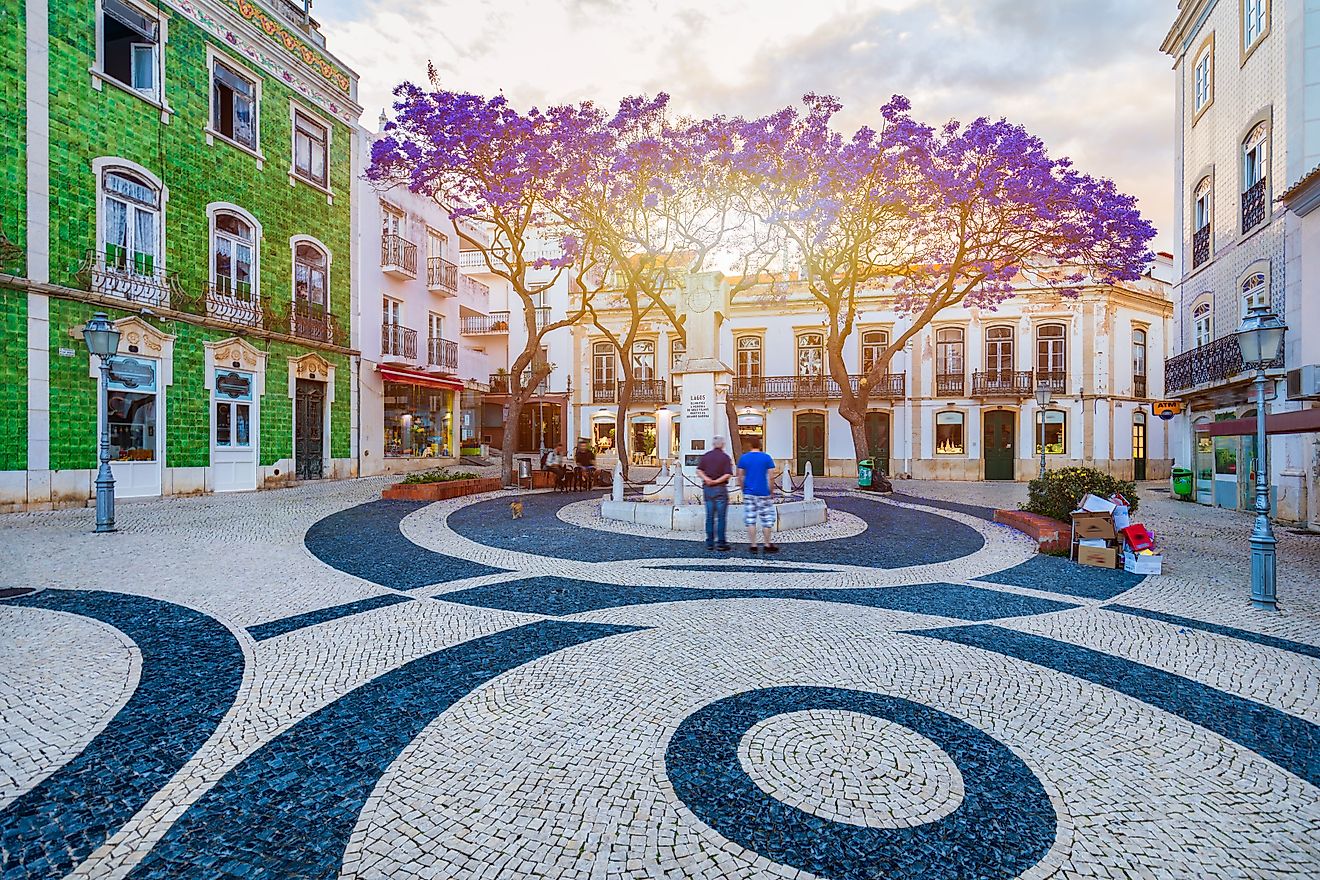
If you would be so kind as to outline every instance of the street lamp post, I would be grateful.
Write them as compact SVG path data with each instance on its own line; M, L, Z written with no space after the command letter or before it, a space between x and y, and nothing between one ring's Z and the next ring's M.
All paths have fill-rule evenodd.
M1040 456L1040 467L1039 478L1044 479L1046 471L1045 444L1045 411L1051 400L1052 394L1051 389L1046 382L1042 381L1037 384L1035 395L1039 410L1038 417L1040 421L1039 434Z
M90 353L99 359L101 376L99 399L101 422L99 449L99 468L96 481L96 520L95 533L106 533L115 532L114 490L114 479L110 464L110 453L108 395L108 386L111 358L117 353L120 336L120 332L104 313L98 312L86 324L83 331L84 340Z
M1265 610L1277 610L1276 589L1275 539L1269 519L1270 508L1269 489L1269 451L1266 432L1266 369L1278 356L1288 327L1262 303L1251 307L1237 335L1244 367L1255 366L1257 470L1255 503L1256 515L1251 539L1251 600L1254 607Z

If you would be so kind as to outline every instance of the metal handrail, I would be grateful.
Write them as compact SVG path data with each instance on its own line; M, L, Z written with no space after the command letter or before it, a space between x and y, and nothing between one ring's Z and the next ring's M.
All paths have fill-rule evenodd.
M440 337L429 337L427 350L428 354L427 361L428 365L436 366L451 372L458 372L458 355L459 347L457 342Z
M388 267L395 266L415 278L417 269L417 245L396 234L383 234L381 244L381 267Z
M459 284L458 280L459 274L457 265L440 257L428 257L427 264L427 276L428 288L433 290L438 288L457 293Z
M382 356L389 356L400 357L410 360L415 360L417 356L418 335L416 330L402 325L386 323L382 325L381 346Z

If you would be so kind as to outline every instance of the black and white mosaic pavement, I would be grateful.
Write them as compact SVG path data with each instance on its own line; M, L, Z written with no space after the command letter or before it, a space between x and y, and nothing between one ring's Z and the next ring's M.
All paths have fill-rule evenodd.
M426 505L372 500L380 485L368 481L251 495L122 506L132 526L114 537L87 535L81 511L0 520L0 880L63 878L797 878L1285 878L1320 875L1320 596L1302 593L1297 608L1268 619L1208 612L1207 598L1231 593L1197 576L1136 577L1036 555L1029 540L986 519L987 506L908 494L887 499L839 491L828 498L848 526L784 545L774 558L705 551L698 541L608 532L561 513L583 495L523 494L524 518L511 519L505 493Z

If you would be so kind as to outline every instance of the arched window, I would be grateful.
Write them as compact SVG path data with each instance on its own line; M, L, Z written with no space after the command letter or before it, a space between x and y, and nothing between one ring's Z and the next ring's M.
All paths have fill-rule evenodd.
M154 274L160 253L160 224L161 197L159 189L141 175L123 168L109 167L102 171L100 184L102 201L100 237L102 242L102 256L106 269L149 277Z
M593 389L596 402L608 402L612 400L615 391L616 361L614 346L610 342L601 341L593 344L593 362L592 373ZM598 395L608 390L609 397L602 401Z
M807 333L797 336L797 375L804 377L821 377L824 372L824 346L823 335L816 333Z
M671 340L671 372L678 370L686 352L685 340L674 336Z
M1199 113L1211 104L1213 100L1213 52L1214 46L1212 38L1198 55L1194 67L1194 90L1193 99L1194 113Z
M862 374L870 373L869 372L888 346L889 340L887 331L879 330L864 331L861 336L862 350Z
M1269 128L1263 121L1255 127L1242 143L1242 230L1244 234L1263 222L1267 214L1268 164L1269 158Z
M1240 288L1244 316L1252 307L1270 305L1268 266L1253 266L1240 282Z
M253 227L245 218L233 212L221 210L214 214L212 237L212 287L217 295L248 301L256 298L256 239Z
M1013 353L1014 333L1012 327L991 327L986 332L986 369L988 373L999 375L1013 372Z
M1044 324L1036 329L1037 347L1036 369L1038 374L1047 374L1053 377L1062 377L1066 372L1066 348L1065 327L1060 324Z
M954 376L964 376L963 344L963 330L956 328L947 328L937 331L936 336L937 358L937 372L941 375Z
M736 363L737 377L741 379L750 379L759 378L762 374L762 362L761 358L762 342L760 337L752 336L738 337L736 348Z
M1147 333L1145 329L1135 327L1132 338L1133 360L1134 396L1143 398L1146 396L1147 362Z
M632 346L631 361L632 379L648 380L653 379L655 374L655 342L648 340L635 341Z
M309 309L325 310L328 303L328 257L325 251L314 244L306 242L300 242L295 245L294 264L294 295L296 303L305 303Z
M1194 192L1193 215L1193 227L1195 231L1210 227L1212 220L1212 183L1210 177L1206 176L1198 184Z
M1211 303L1203 302L1193 309L1193 322L1194 342L1197 347L1209 344L1213 338L1213 324Z

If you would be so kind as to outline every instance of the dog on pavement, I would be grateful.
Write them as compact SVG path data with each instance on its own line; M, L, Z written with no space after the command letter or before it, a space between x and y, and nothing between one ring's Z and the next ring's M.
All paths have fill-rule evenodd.
M519 500L515 500L510 502L511 519L519 519L523 517L523 502Z

